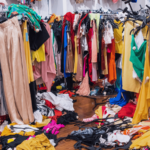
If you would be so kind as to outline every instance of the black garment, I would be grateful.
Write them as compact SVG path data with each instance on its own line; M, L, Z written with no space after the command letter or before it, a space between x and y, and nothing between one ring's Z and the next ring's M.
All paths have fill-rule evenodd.
M66 78L67 85L67 89L70 90L74 89L73 88L73 84L72 75L71 76Z
M59 22L55 20L52 26L53 32L54 30L54 35L56 39L58 46L58 53L60 53L62 44L61 42L62 40L62 21L59 21Z
M18 145L20 144L30 136L22 136L18 134L15 135L5 136L0 137L0 139L2 146L2 150L7 150L8 148L12 148L13 149ZM10 138L15 138L15 140L13 142L9 143L7 143L8 139L12 139Z
M37 109L36 96L36 90L37 92L36 87L36 81L32 82L29 84L31 97L32 103L32 107L34 113Z
M68 111L64 111L68 114L62 116L57 119L57 124L62 124L66 125L70 123L71 122L75 122L73 121L77 120L77 118L78 114L74 112Z
M115 61L119 59L121 55L122 54L115 53Z
M44 23L40 23L41 29L42 30L36 33L30 26L29 31L29 35L30 49L35 51L39 49L42 45L42 43L43 45L50 36L45 27L45 24Z

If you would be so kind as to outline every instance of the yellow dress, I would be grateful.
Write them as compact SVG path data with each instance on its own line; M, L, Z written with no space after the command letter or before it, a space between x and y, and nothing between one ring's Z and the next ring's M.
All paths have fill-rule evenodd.
M77 37L75 35L74 39L75 45L75 53L74 66L74 74L78 73L77 72L77 67L78 61L78 57L77 44Z
M118 29L114 29L114 33L115 43L115 53L123 54L122 53L122 48L123 46L122 37L123 25L122 27L123 24L119 22L121 21L118 21L114 20L114 23L118 24Z
M132 29L136 27L137 26L133 26L133 22L131 21L127 21L125 24L124 39L122 55L122 82L123 88L124 90L132 92L139 93L141 85L140 82L133 78L133 67L132 62L130 62L131 45L131 37L130 33ZM143 30L142 28L142 32L145 39L147 32L146 28L145 27ZM138 22L140 26L140 24L142 23Z
M27 68L28 78L29 83L34 81L33 71L32 66L31 56L30 47L28 34L27 27L27 22L25 19L25 22L23 22L21 27L22 29L23 38L24 46L25 53L26 63Z
M150 81L146 79L148 79L149 76L150 78L150 64L149 55L150 57L149 53L148 42L147 44L146 53L145 64L144 71L144 75L142 84L139 96L138 101L132 122L133 124L137 124L139 122L144 119L148 119L148 109L150 106Z
M38 50L34 51L32 51L32 60L33 62L36 58L37 62L47 61L46 60L45 55L45 45L43 44Z

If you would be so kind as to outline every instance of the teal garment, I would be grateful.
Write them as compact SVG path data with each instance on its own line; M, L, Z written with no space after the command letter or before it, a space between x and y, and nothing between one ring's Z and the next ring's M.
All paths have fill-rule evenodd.
M132 35L131 44L131 50L130 61L132 62L134 70L141 81L143 80L144 69L145 59L145 55L147 43L147 41L144 41L140 47L139 50L135 41L134 35ZM134 47L136 48L134 51Z
M15 12L19 14L19 15L26 16L29 18L34 27L34 31L36 29L41 29L40 26L41 16L40 16L32 9L31 9L28 7L24 5L16 4L11 4L8 8L9 11L8 18L12 16L11 15Z
M115 83L117 89L119 90L120 89L120 85L121 85L120 81L122 70L121 69L116 67L117 77L117 79Z

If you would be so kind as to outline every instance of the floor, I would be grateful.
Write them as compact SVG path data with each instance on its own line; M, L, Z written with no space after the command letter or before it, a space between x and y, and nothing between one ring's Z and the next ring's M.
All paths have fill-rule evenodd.
M94 110L93 109L95 105L94 100L89 98L83 97L74 97L76 98L72 98L77 100L78 101L74 103L75 112L77 112L79 116L79 120L82 120L84 118L90 117L94 114ZM72 140L64 140L60 142L59 141L58 147L57 145L56 150L74 150L74 145L76 142ZM64 127L66 128L61 129L60 132L57 137L59 138L60 137L65 137L73 131L76 130L80 129L76 126L72 125L68 125L66 126ZM96 102L98 103L102 103L102 100L108 97L99 97ZM98 107L99 106L95 107L98 108Z

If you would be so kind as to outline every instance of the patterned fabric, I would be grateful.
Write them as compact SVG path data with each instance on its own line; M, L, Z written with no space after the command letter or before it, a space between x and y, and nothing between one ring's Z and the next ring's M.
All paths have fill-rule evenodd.
M40 26L41 17L32 9L31 9L28 7L24 5L15 4L11 4L8 8L9 12L8 17L11 17L13 13L14 14L18 14L23 16L27 16L30 20L34 27L34 31L36 29L41 29Z

